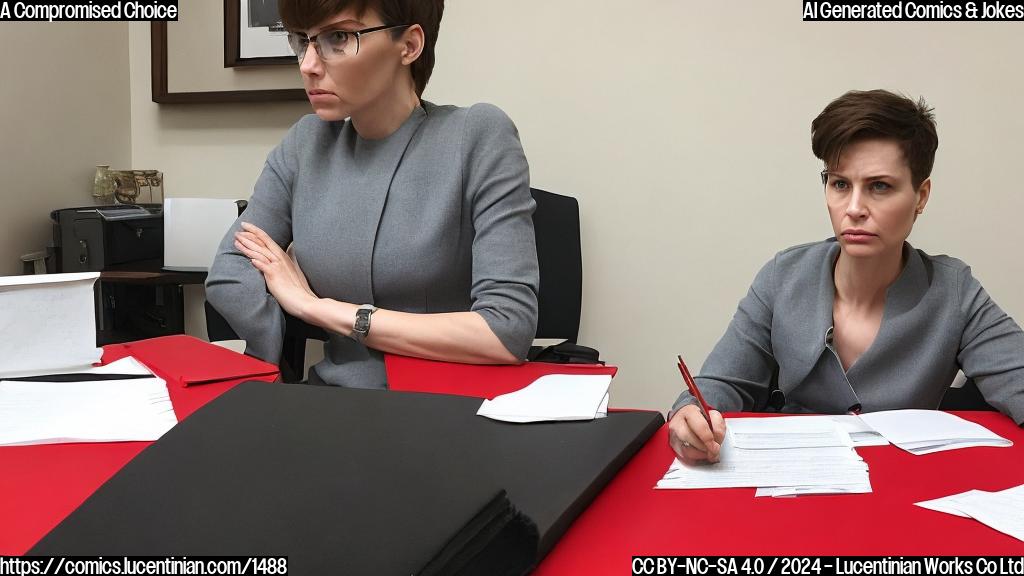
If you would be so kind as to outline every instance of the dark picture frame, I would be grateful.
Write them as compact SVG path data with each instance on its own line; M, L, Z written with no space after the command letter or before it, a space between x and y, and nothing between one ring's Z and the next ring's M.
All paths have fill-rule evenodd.
M152 21L151 26L151 66L152 98L153 102L162 104L199 103L221 103L291 101L307 100L307 96L304 90L299 88L217 91L171 92L168 83L168 58L167 21ZM291 58L294 64L295 59Z
M232 67L278 65L297 65L296 59L289 49L278 56L260 57L241 57L241 13L244 6L249 14L258 16L258 11L253 3L266 1L264 0L224 0L224 66L228 68ZM261 16L266 19L266 15Z

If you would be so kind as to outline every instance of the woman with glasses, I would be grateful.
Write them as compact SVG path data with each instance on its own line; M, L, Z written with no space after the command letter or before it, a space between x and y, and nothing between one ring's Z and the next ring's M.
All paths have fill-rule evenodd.
M938 141L932 110L925 104L885 91L849 92L829 104L812 123L812 151L826 165L820 176L835 238L782 250L761 269L724 335L706 361L696 383L710 406L710 426L689 392L679 396L670 419L670 444L683 462L717 461L726 426L719 411L773 410L838 414L908 408L936 409L959 369L974 380L987 402L1020 423L1024 422L1024 332L995 304L964 262L947 256L934 256L914 248L906 241L931 196L930 174Z
M444 0L280 0L279 7L314 114L300 119L268 157L247 208L222 243L207 280L207 298L247 343L247 353L276 363L282 351L285 312L328 331L324 360L310 371L310 382L369 388L386 388L383 352L466 363L516 363L525 357L536 329L538 276L527 163L513 123L498 109L487 104L457 109L420 100L432 70Z

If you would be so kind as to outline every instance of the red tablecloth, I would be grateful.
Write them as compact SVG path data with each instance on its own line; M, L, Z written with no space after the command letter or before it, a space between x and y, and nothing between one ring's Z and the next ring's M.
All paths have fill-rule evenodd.
M151 442L120 442L116 443L89 443L10 447L0 447L0 555L22 555ZM277 378L276 367L185 336L176 336L124 345L105 346L102 360L105 364L132 354L168 383L168 392L178 420L183 420L204 404L241 382L254 379L272 381ZM185 387L181 382L181 371L175 370L174 359L189 352L196 358L217 358L221 360L216 367L209 366L201 380L220 380L210 383ZM159 339L165 346L155 350L151 343ZM226 380L233 374L239 377ZM200 374L193 369L190 374Z
M969 519L923 509L912 503L976 489L993 491L1024 484L1024 432L1008 418L995 412L956 412L959 416L977 422L1016 443L1011 448L972 448L915 456L893 446L861 448L857 450L868 463L872 494L803 496L795 498L754 498L755 489L657 490L652 489L674 459L667 443L667 426L663 427L580 516L536 571L537 575L588 574L630 574L632 555L1024 555L1024 543Z
M862 495L810 496L782 499L754 498L754 489L656 490L652 488L673 460L662 429L621 472L576 521L535 572L540 575L587 574L629 574L632 555L755 554L959 555L992 554L1024 555L1024 544L973 521L919 508L912 503L973 489L998 490L1024 483L1024 432L1007 418L996 413L958 413L1016 442L1012 448L972 448L916 457L891 446L858 449L868 463L874 493ZM137 442L0 448L0 554L22 554L149 443ZM394 389L450 393L488 397L520 388L542 374L559 372L614 373L614 368L537 364L514 367L467 366L388 356L386 366ZM168 386L179 420L247 377L198 386ZM127 354L122 346L107 347L105 363ZM157 372L171 383L177 376L163 367Z

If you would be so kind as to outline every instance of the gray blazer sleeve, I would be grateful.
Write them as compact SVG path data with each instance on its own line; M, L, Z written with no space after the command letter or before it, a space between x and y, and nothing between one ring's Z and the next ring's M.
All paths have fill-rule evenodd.
M254 188L248 207L230 229L220 244L206 282L206 297L216 310L221 313L239 336L247 342L246 353L275 364L280 361L285 325L283 312L273 296L268 292L264 278L248 259L234 248L234 235L243 220L264 229L281 247L287 247L292 238L291 203L296 161L294 148L295 134L301 127L301 122L294 125L282 142L269 155Z
M773 259L758 272L747 294L740 302L737 310L725 333L709 355L695 381L708 404L719 411L752 411L760 399L765 398L770 384L777 369L777 364L772 351L771 332L773 313L775 260ZM670 415L685 405L696 403L696 399L685 390L675 402Z
M965 319L965 324L957 359L964 374L974 380L987 402L1009 416L1018 424L1024 424L1024 333L1014 320L1002 311L971 273L969 267L960 272L959 293L960 307Z
M479 104L472 107L467 114L463 146L464 188L470 198L473 224L471 310L481 315L509 352L521 359L525 358L536 332L538 308L537 298L539 276L532 216L535 204L530 193L528 165L514 123L499 109L491 105Z

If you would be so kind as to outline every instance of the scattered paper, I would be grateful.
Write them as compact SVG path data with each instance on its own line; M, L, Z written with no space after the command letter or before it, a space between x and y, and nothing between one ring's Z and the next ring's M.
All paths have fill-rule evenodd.
M940 451L978 446L1001 447L1012 446L1012 441L999 436L979 424L964 419L949 413L933 410L908 409L875 412L859 415L863 421L898 447L917 455L927 454Z
M1024 542L1024 484L1001 491L993 492L974 490L942 498L917 503L918 506L963 517L972 518L998 531Z
M962 512L957 508L957 504L960 499L964 497L982 491L976 490L971 490L966 492L931 500L916 503L915 505L920 507L961 517L970 517Z
M135 379L72 382L36 382L0 381L0 446L8 446L84 442L142 441L155 441L177 423L165 382L158 378L133 378Z
M492 400L484 400L476 414L500 421L522 423L544 421L592 420L607 412L608 392L612 377L608 375L573 375L552 374L542 376L526 387L514 392L498 396Z

